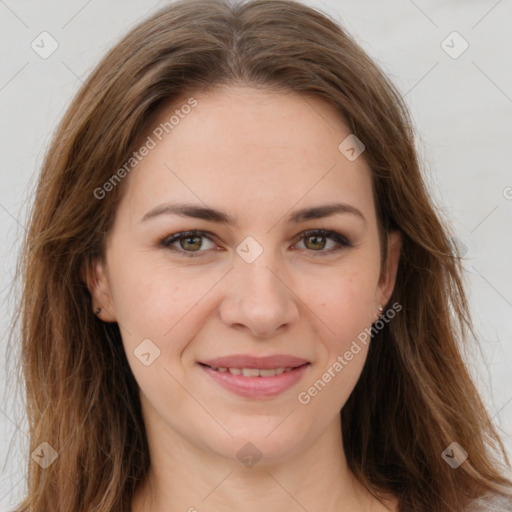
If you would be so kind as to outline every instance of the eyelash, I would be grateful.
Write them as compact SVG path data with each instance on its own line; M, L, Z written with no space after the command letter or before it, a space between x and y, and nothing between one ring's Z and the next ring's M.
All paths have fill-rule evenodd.
M190 230L192 231L181 232L168 236L160 241L160 246L174 251L184 257L199 257L210 250L188 251L174 247L171 247L171 244L180 240L181 239L196 237L204 237L214 243L213 236L206 232L198 230ZM326 251L322 250L315 251L306 249L308 252L319 253L318 256L325 256L353 246L347 239L335 231L319 229L303 231L300 235L299 242L311 236L319 236L329 238L339 245L332 249Z

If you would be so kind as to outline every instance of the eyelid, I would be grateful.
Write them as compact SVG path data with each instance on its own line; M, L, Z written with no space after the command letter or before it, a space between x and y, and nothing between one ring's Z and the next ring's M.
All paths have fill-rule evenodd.
M198 230L187 230L189 231L178 232L171 235L165 237L160 241L159 245L163 246L163 247L185 255L193 257L197 254L199 255L202 253L208 252L208 250L190 251L186 251L172 247L171 244L180 240L181 239L189 237L200 237L205 238L214 243L214 241L217 237L211 233L206 231Z
M317 229L311 229L303 231L297 235L299 241L310 236L316 235L325 237L333 240L342 246L349 247L354 246L347 237L333 230L319 228ZM330 252L328 251L317 251L320 252ZM315 252L314 250L310 252Z
M193 251L186 251L182 249L173 247L170 245L183 238L190 237L198 237L205 238L214 243L218 237L211 232L200 230L189 230L172 234L165 237L159 242L159 245L176 253L186 258L192 258L197 257L216 249L212 249ZM320 256L326 256L347 248L353 247L353 245L347 237L335 231L321 228L311 229L300 232L295 238L294 245L309 236L316 235L330 239L336 243L337 247L331 249L326 251L322 250L317 251L304 249L315 257L315 252Z

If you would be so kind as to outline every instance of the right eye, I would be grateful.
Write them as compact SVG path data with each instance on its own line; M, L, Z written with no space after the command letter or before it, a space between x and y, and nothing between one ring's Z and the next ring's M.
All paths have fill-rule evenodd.
M197 230L193 230L191 231L177 233L167 236L160 241L160 245L177 253L182 256L189 257L195 257L200 256L205 252L212 248L208 248L205 250L199 250L203 247L203 243L201 239L205 238L213 243L210 236L205 232ZM179 243L180 248L173 245Z

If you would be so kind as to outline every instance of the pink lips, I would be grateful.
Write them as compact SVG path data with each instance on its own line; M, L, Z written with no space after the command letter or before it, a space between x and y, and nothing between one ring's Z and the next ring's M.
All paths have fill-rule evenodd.
M280 355L261 357L256 357L245 355L234 355L208 360L200 363L201 368L215 381L221 386L231 392L244 397L256 399L268 398L278 395L291 387L299 381L310 365L308 361L294 356ZM221 372L212 368L266 369L293 368L278 375L270 376L248 376L231 374L229 371Z

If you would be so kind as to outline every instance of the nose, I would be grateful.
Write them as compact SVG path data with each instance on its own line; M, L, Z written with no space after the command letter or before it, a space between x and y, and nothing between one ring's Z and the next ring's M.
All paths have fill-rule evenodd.
M276 270L275 260L265 256L266 250L255 262L247 263L241 259L237 258L225 284L228 291L220 306L220 317L224 324L231 328L242 330L247 330L254 336L260 338L268 338L274 336L278 331L290 326L299 319L298 297Z

